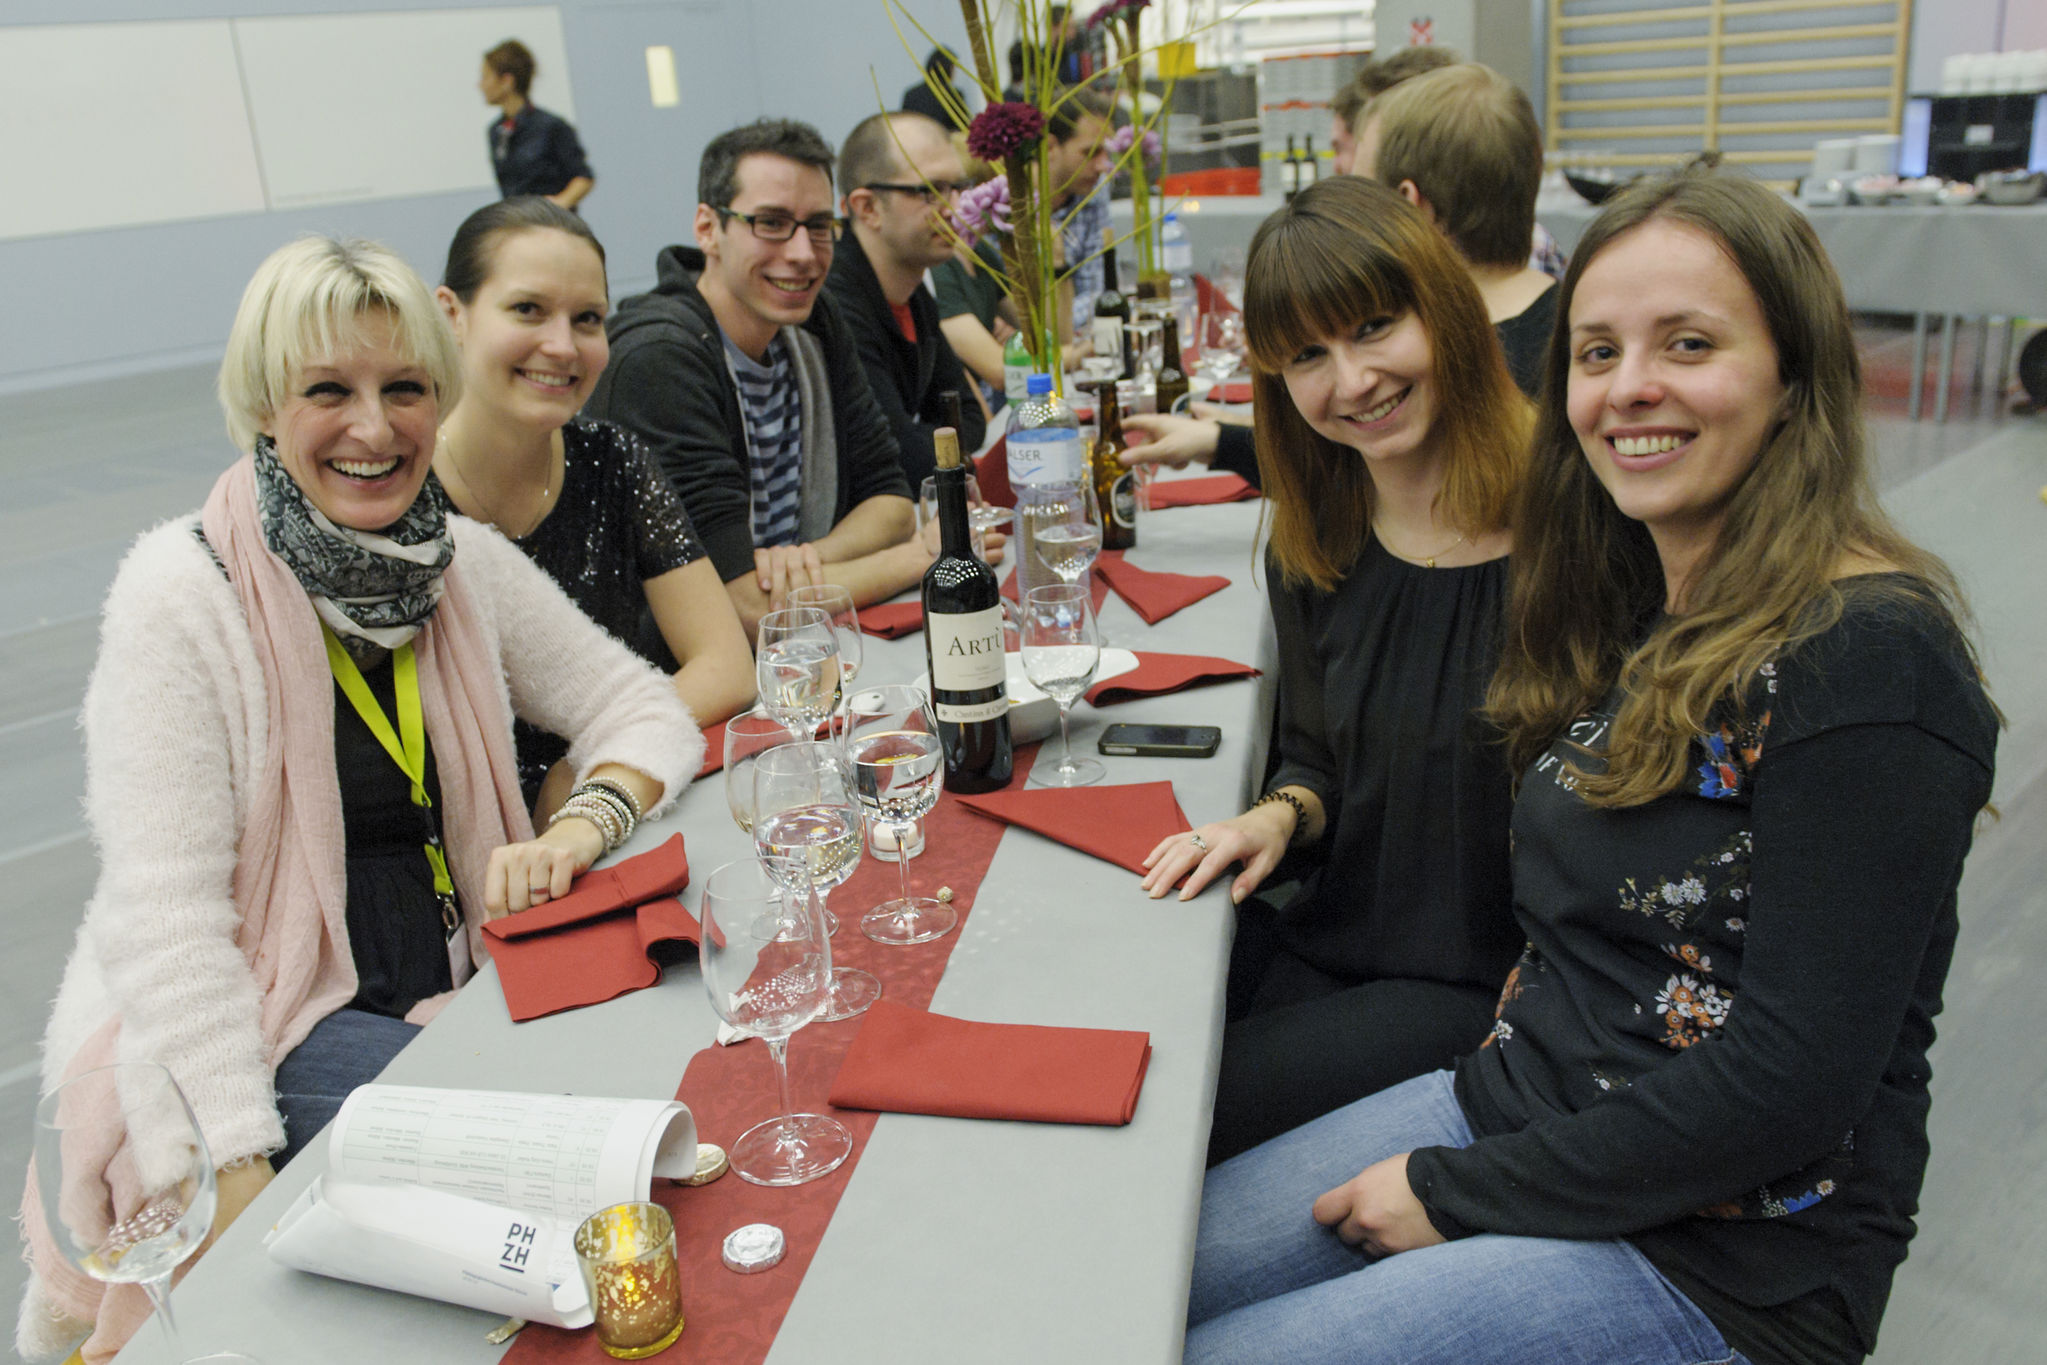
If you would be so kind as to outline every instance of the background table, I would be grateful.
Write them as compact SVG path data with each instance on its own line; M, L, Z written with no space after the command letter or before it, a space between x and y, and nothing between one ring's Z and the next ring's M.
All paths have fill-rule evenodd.
M1015 828L1005 834L931 1007L973 1019L1149 1030L1155 1051L1133 1123L1118 1129L884 1115L879 1121L768 1359L792 1365L911 1362L1178 1361L1221 1027L1223 982L1233 925L1223 879L1190 903L1148 900L1131 873ZM1169 779L1195 824L1241 811L1262 773L1274 660L1262 583L1252 575L1258 502L1149 514L1133 558L1144 567L1229 574L1231 587L1149 628L1112 594L1100 614L1107 643L1121 647L1231 656L1267 669L1266 677L1075 714L1076 744L1089 747L1109 720L1220 724L1224 745L1211 760L1107 758L1110 783ZM318 1142L267 1189L176 1290L174 1304L190 1352L246 1350L272 1365L484 1365L503 1354L482 1339L498 1320L477 1312L287 1270L268 1260L260 1235L325 1165ZM693 963L670 968L662 985L598 1006L513 1026L489 968L383 1074L387 1083L670 1098L692 1053L712 1040L715 1024ZM640 831L628 853L682 830L695 874L684 901L695 909L706 873L749 852L713 775L686 790L676 810ZM922 635L867 642L861 681L909 681L925 668ZM126 1365L174 1361L150 1323L118 1358ZM835 906L850 933L863 906ZM672 1358L695 1361L687 1331ZM824 1096L797 1094L799 1106L819 1107Z

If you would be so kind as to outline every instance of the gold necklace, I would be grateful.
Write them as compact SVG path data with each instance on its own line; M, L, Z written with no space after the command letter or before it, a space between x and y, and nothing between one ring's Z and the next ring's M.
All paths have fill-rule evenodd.
M1433 569L1437 567L1437 560L1467 541L1467 534L1461 533L1448 545L1433 553L1423 556L1412 555L1393 547L1385 536L1381 527L1374 521L1370 527L1385 548L1395 556L1411 562L1419 562L1424 568Z
M444 424L438 430L439 443L448 450L452 464L461 476L465 489L475 500L491 524L516 541L530 534L544 518L552 492L552 475L553 453L550 449L545 471L543 491L538 507L524 530L514 533L509 528L509 524L499 517L482 496L480 489L463 465L458 448L448 437Z

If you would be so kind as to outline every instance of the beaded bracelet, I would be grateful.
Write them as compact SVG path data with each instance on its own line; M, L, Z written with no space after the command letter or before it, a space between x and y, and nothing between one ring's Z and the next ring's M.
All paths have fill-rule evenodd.
M1307 823L1307 815L1304 804L1298 797L1282 790L1275 790L1266 793L1255 802L1253 808L1276 802L1282 802L1293 808L1297 818L1296 825L1288 840L1290 845Z
M578 790L587 792L600 791L614 794L624 802L629 814L631 823L635 825L643 818L645 813L639 800L625 784L614 779L601 777L592 777L581 784Z
M604 840L606 853L613 851L624 843L630 832L619 806L596 793L579 790L564 801L549 821L549 828L560 821L573 816L585 819L595 826Z

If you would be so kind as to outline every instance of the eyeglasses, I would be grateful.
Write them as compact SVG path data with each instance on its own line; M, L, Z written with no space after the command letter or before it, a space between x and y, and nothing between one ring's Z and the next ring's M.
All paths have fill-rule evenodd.
M950 200L971 187L972 181L935 181L928 184L869 183L861 187L871 191L885 191L910 195L920 198L927 204L936 204L943 200Z
M792 238L800 225L816 246L830 246L840 238L842 225L834 215L824 213L801 221L786 212L772 210L751 214L727 207L717 207L713 210L723 219L736 218L744 222L755 237L768 242L786 242Z

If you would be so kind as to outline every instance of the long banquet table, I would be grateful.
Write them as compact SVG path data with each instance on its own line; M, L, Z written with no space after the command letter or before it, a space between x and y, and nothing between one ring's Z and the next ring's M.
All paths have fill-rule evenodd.
M1221 1028L1221 996L1233 925L1222 881L1189 903L1148 900L1131 873L1020 829L1006 831L931 1007L977 1020L1148 1030L1155 1049L1133 1123L1117 1129L882 1115L767 1359L785 1365L833 1362L1177 1362ZM1256 502L1148 514L1132 561L1149 568L1228 574L1230 587L1151 627L1112 594L1100 614L1107 645L1231 657L1266 668L1265 677L1075 713L1075 744L1089 749L1110 720L1220 724L1225 739L1210 760L1110 758L1107 782L1169 780L1194 824L1241 810L1262 770L1272 688L1272 646L1261 576L1253 577ZM270 1365L494 1363L504 1352L483 1339L498 1320L478 1312L287 1270L268 1260L260 1235L325 1165L317 1143L266 1190L178 1287L172 1301L189 1351L249 1351ZM487 968L382 1076L389 1083L670 1099L692 1054L711 1041L716 1026L693 963L670 967L662 984L604 1004L514 1026L493 972ZM627 854L683 831L695 877L683 900L695 910L704 874L751 848L730 820L716 775L692 785L675 810L639 833ZM867 642L862 681L910 681L925 667L921 634ZM118 1357L126 1365L176 1361L152 1323ZM703 1363L686 1330L671 1358ZM849 934L863 906L836 904ZM797 1093L798 1107L821 1107L823 1095Z

